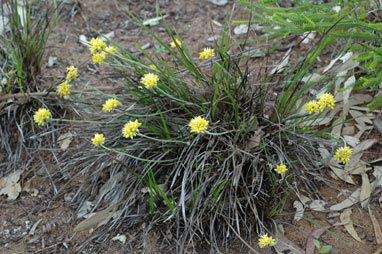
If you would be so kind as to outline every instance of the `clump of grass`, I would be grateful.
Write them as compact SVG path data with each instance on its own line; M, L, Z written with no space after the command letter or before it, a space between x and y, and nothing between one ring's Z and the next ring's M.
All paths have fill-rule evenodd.
M2 72L6 74L8 81L6 85L1 88L1 95L5 95L11 93L16 93L35 92L39 90L37 86L37 76L41 70L41 60L43 56L47 39L58 18L57 9L47 1L29 1L11 0L4 3L1 7L3 16L4 31L0 36L0 61L3 65Z
M33 159L29 151L30 148L35 148L39 146L39 138L31 139L30 137L34 136L36 130L33 124L33 116L34 112L38 107L51 108L57 106L54 101L45 102L40 95L31 98L29 94L37 93L42 91L38 84L38 76L41 71L41 60L44 54L47 39L58 19L59 8L48 1L30 1L12 0L10 1L3 1L1 5L1 16L3 25L3 30L0 36L0 71L2 75L2 80L0 84L0 137L4 142L0 142L0 160L2 163L0 168L5 169L0 174L5 174L10 170L17 168L24 168L28 166ZM54 111L56 115L59 106Z
M320 112L310 115L306 112L297 117L288 118L291 113L303 107L308 98L301 103L287 104L294 96L307 97L307 86L285 87L278 99L270 104L268 100L272 86L263 82L268 77L258 75L250 69L249 59L240 52L234 55L230 54L231 42L227 21L220 42L216 42L213 49L204 49L199 52L189 52L187 46L177 34L173 32L164 21L168 34L169 43L160 38L133 16L136 21L166 50L173 61L169 61L159 54L151 55L138 45L145 58L140 59L115 43L108 41L114 49L108 51L106 42L94 38L89 45L95 64L111 64L123 79L123 86L116 94L106 94L99 91L79 93L76 102L78 107L76 112L87 118L76 123L88 127L82 132L94 149L80 153L76 159L66 160L63 173L67 173L71 167L81 168L77 175L86 175L86 181L74 197L80 207L85 200L92 200L96 204L93 210L103 207L118 208L120 212L108 229L112 230L123 225L131 226L147 220L151 221L150 227L166 224L166 230L171 230L177 239L177 252L184 252L184 245L200 241L207 241L213 248L218 249L218 242L237 237L244 241L253 235L262 235L262 248L274 243L271 220L283 209L287 197L291 191L296 191L296 182L304 184L309 195L319 195L315 183L310 176L320 175L321 157L316 151L317 146L326 142L309 129L309 124L320 117ZM309 67L305 62L293 71L301 78ZM101 185L105 172L111 178L104 186L115 186L105 190ZM320 100L320 107L332 106L331 102ZM109 231L105 230L93 235L92 239L102 236ZM313 56L307 63L314 61Z

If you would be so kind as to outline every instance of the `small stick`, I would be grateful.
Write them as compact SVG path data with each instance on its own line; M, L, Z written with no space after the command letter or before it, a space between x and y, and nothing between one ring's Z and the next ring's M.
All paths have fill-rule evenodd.
M44 92L27 93L23 93L11 94L5 95L0 97L0 101L4 100L26 97L37 97L49 95L57 95L57 93L56 92L52 92L46 91ZM101 90L113 90L117 88L113 87L107 86L109 87L98 87L95 89ZM84 89L81 91L93 91L94 89Z

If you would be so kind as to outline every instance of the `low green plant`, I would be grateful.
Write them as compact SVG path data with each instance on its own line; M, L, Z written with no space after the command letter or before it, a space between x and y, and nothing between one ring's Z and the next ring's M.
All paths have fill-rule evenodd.
M354 53L354 60L359 61L363 68L355 73L359 81L355 82L349 89L361 85L368 88L373 92L381 83L382 79L380 63L382 51L379 44L382 38L382 22L377 18L372 19L369 10L379 6L379 1L354 0L345 2L341 0L332 1L325 3L301 0L291 1L293 8L288 8L282 5L281 1L252 1L242 0L238 2L248 7L244 9L252 14L251 20L237 20L232 23L237 24L242 24L255 23L263 26L262 30L264 34L258 38L259 41L269 41L276 38L282 38L283 42L290 36L300 35L302 37L301 42L311 33L315 33L322 37L317 42L318 47L306 57L310 59L307 63L307 67L301 70L307 70L310 68L309 61L314 60L322 51L330 46L336 45L341 47L340 53L345 53L350 51ZM303 75L293 75L294 79L292 83L299 82L301 78L309 73L299 73ZM381 106L376 98L372 103L374 109ZM338 45L338 40L345 40ZM297 101L297 97L292 101ZM295 87L294 83L290 86ZM280 105L284 108L285 105Z
M319 241L319 240L314 239L313 242L316 247L319 251L319 253L326 253L331 252L329 251L333 248L331 247L333 246L329 245L322 246L322 249Z

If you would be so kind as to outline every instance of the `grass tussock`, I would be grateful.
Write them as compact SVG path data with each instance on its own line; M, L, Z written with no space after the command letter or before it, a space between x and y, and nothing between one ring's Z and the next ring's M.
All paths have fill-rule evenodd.
M168 51L167 55L159 53L152 55L142 49L143 60L108 39L94 38L88 43L93 62L98 65L109 64L124 80L122 88L113 94L106 94L94 87L94 91L87 92L75 91L76 111L84 120L71 121L81 129L81 133L94 148L78 154L77 159L64 160L62 173L66 174L74 167L79 169L74 177L82 177L86 179L74 197L79 208L87 199L95 204L92 211L108 208L116 212L117 216L103 230L93 234L91 239L99 239L112 230L125 226L130 228L140 223L150 221L149 228L163 228L163 238L169 231L176 236L178 252L184 252L184 246L200 241L207 241L213 248L218 249L218 242L225 242L232 237L237 237L244 241L255 235L262 235L262 248L272 244L274 237L271 220L283 210L287 196L293 191L299 193L297 183L304 185L308 195L319 195L314 177L323 177L321 170L323 166L317 147L328 142L309 129L310 124L319 118L324 108L332 108L333 101L319 100L317 108L309 113L300 113L309 96L307 86L297 86L298 80L286 82L278 98L270 102L270 93L281 84L273 82L271 86L263 80L273 80L266 70L251 70L250 59L242 53L232 54L232 40L226 23L220 42L215 42L214 49L207 48L199 52L190 52L179 36L165 24L171 43L165 42L136 19L139 24ZM302 78L314 60L312 58L302 62L291 71ZM298 102L296 98L304 95L306 100ZM328 92L325 98L334 98Z

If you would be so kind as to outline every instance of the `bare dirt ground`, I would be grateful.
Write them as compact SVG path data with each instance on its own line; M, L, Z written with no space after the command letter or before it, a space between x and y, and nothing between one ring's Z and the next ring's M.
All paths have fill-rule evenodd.
M84 250L79 252L78 248L83 240L91 236L92 232L74 233L73 229L78 223L76 208L71 205L71 198L78 188L77 184L81 179L66 179L60 176L49 179L46 170L52 174L57 169L54 157L51 152L42 152L36 157L35 162L22 176L22 183L34 176L33 187L39 191L35 197L23 191L16 201L8 201L4 196L0 196L0 254L34 253L175 253L170 250L164 251L155 232L147 233L142 226L132 229L120 229L119 233L127 235L127 242L140 241L145 245L130 245L115 241L93 242ZM125 10L127 9L143 20L155 17L155 1L130 0L126 1L78 0L66 8L66 12L51 35L47 46L42 75L42 86L50 86L56 80L64 76L66 66L73 65L79 68L79 78L82 83L97 86L114 86L119 81L108 77L108 69L95 67L92 63L87 47L80 43L79 39L82 34L89 40L97 35L96 31L106 34L115 32L111 39L132 52L138 52L135 42L148 46L149 51L158 50L155 41L132 21ZM213 37L211 26L217 35L221 31L227 10L233 10L233 19L248 18L248 14L230 0L228 5L221 7L199 0L192 1L182 0L176 1L164 0L160 2L160 15L167 15L166 19L170 25L175 27L180 36L191 52L195 52L195 56L205 47L213 47L213 41L208 39ZM377 244L373 227L367 210L358 206L353 207L351 218L361 242L357 241L341 226L334 226L339 222L339 216L328 218L329 212L305 212L304 216L328 228L338 236L342 241L327 232L320 238L321 242L333 245L334 249L331 253L369 253ZM296 246L305 250L307 240L310 234L321 227L304 219L297 222L293 219L295 212L293 205L294 198L290 198L286 203L283 212L275 219L285 232L279 231ZM361 184L361 178L357 178L357 187L340 182L333 182L332 189L323 184L321 190L328 203L337 203L346 197L337 195L339 189L353 191ZM371 160L377 159L382 143L380 134L375 131L362 135L361 141L372 136L380 140L367 155ZM227 247L226 253L253 253L247 248L241 246L240 241L235 239ZM370 207L375 217L382 223L382 207L375 196L370 203ZM277 253L273 248L258 249L255 238L250 240L252 246L260 253ZM309 49L308 45L302 45L291 58L292 62ZM168 36L162 25L152 26L152 30L164 38ZM202 245L196 247L195 253L209 253L209 248ZM51 67L47 66L49 57L57 57L56 63ZM253 65L266 65L261 59L254 59ZM276 61L286 52L276 52L273 57ZM352 242L352 247L344 247L344 242ZM252 31L250 36L256 36L256 32ZM77 140L73 144L83 141Z

